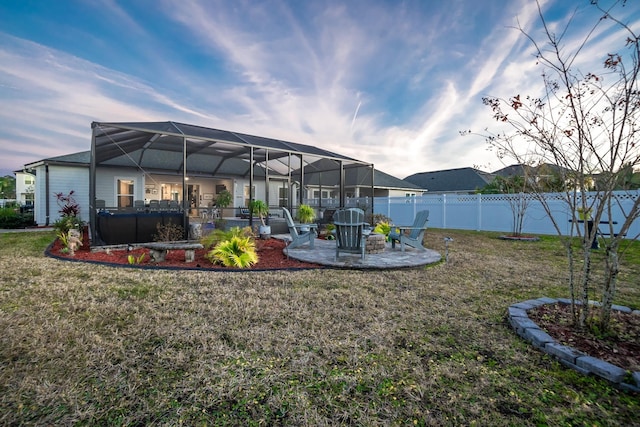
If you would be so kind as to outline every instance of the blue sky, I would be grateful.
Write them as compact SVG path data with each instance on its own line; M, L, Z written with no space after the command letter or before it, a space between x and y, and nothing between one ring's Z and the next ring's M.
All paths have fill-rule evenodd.
M484 95L507 97L520 93L538 94L542 69L536 65L531 46L513 26L518 23L533 34L539 30L535 0L353 1L77 0L0 0L0 172L1 176L39 159L90 149L91 121L175 121L304 143L374 163L377 169L401 178L417 172L472 166L492 171L504 166L479 136L459 136L459 130L480 130L493 126L490 112L480 101ZM570 44L597 15L587 0L541 0L551 26L561 26L577 8L573 32L566 36ZM623 19L639 30L640 2L632 0L621 10ZM601 37L584 53L598 63L614 38Z

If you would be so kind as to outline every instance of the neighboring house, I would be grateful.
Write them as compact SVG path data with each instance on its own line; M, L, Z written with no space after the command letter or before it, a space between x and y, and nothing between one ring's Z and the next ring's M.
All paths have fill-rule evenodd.
M448 193L463 194L474 194L478 189L482 188L488 184L494 179L495 175L490 173L484 172L474 168L469 167L418 173L408 176L404 180L428 191L428 194L444 194Z
M523 164L514 164L493 172L494 175L505 177L519 176L526 177L529 183L537 183L546 191L553 192L562 190L563 184L570 188L576 184L575 174L569 170L560 166L548 163L544 163L536 166L531 166ZM587 186L590 190L594 185L594 177L588 177L586 181Z
M33 207L34 202L35 190L35 175L24 171L15 171L16 181L16 200L19 205L24 208L24 207L29 208Z

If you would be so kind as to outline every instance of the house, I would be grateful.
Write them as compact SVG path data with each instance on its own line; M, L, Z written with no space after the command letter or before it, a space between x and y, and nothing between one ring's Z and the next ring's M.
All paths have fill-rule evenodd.
M33 206L35 189L35 175L24 171L15 171L16 195L16 202L23 208L32 208Z
M224 216L235 216L241 207L245 207L254 199L264 200L277 213L284 207L296 206L310 196L327 194L336 206L346 206L348 196L358 197L379 192L420 192L418 187L374 170L373 165L316 147L290 142L173 122L113 123L93 123L92 128L91 150L42 160L25 165L25 171L35 175L35 222L42 225L54 223L59 216L56 193L66 194L73 191L82 219L91 223L94 242L100 240L100 220L104 223L101 231L105 232L107 220L111 229L123 229L124 225L115 221L133 216L137 224L163 202L184 218L185 231L189 221L214 205L223 191L231 192L231 205L222 211ZM380 187L375 186L374 177L380 183Z
M565 188L570 188L576 185L576 174L568 169L549 163L543 163L536 166L532 166L524 164L514 164L493 172L494 175L501 176L506 178L516 176L526 177L529 184L537 183L535 184L544 191L550 192L561 191ZM584 179L590 189L594 184L594 177L589 177Z
M496 175L485 172L469 167L461 168L417 173L404 178L404 180L428 191L428 194L444 194L448 193L463 194L474 194L476 190L485 186L493 180Z

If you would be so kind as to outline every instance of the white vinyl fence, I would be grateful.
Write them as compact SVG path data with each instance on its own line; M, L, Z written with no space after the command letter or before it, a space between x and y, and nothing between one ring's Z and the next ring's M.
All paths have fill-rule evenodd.
M525 215L522 233L529 234L556 235L555 230L550 219L539 202L530 195L473 195L439 194L408 198L400 197L374 197L374 213L383 214L391 218L393 223L401 225L412 224L416 212L427 209L430 211L428 226L433 228L509 232L513 231L513 212L507 197L529 197L530 201ZM550 193L545 195L558 224L564 225L563 234L570 234L572 213L568 211L562 194ZM616 191L614 195L619 204L613 212L613 220L619 224L613 228L616 233L624 220L624 212L628 212L634 202L640 195L640 191ZM640 220L636 220L627 234L627 238L637 238L640 234ZM366 199L359 199L357 204L364 206L369 204ZM587 193L586 197L593 199L595 193ZM608 216L601 219L608 221Z

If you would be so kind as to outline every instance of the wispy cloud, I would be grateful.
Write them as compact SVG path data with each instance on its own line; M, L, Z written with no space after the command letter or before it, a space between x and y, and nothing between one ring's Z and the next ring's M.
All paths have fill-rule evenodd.
M89 45L65 50L0 32L0 95L7 108L0 111L0 139L3 144L0 169L14 169L26 162L90 148L90 121L128 121L173 120L312 144L349 156L374 162L377 168L400 177L421 171L495 163L482 138L460 137L458 131L470 128L476 130L491 125L491 116L481 104L482 95L506 96L539 90L540 67L536 67L531 48L513 27L518 22L525 28L535 28L537 17L536 3L529 0L484 2L453 0L443 7L433 2L409 2L403 3L318 1L301 3L275 0L267 2L195 0L162 0L155 9L143 10L139 4L123 4L110 0L82 4L89 14L101 12L99 23L110 32L102 38L91 28L77 28L75 34ZM542 1L543 8L559 7L560 1ZM603 36L596 49L603 49L611 40ZM567 8L555 20L566 22ZM35 148L31 151L18 148L26 144Z

